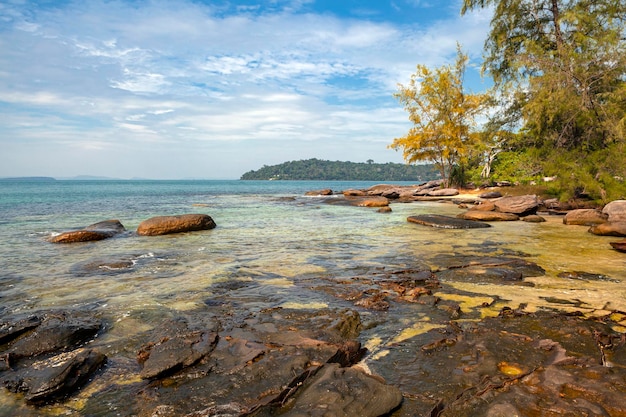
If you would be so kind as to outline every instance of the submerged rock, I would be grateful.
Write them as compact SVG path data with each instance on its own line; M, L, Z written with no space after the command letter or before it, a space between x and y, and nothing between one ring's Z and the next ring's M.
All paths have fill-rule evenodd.
M90 225L80 230L64 232L49 239L50 242L55 243L71 243L92 241L96 241L110 238L125 231L126 230L119 220L107 220Z
M463 229L484 228L491 227L489 224L471 220L466 220L447 216L432 214L424 214L426 215L409 216L406 221L436 228L453 229Z
M333 195L333 190L331 189L323 189L319 190L314 190L305 192L305 196L326 196Z
M81 349L57 355L51 358L36 362L29 367L16 372L3 381L8 390L16 393L20 392L25 393L25 400L30 403L39 404L61 399L75 390L88 381L92 374L102 366L106 359L105 355L92 349Z
M626 221L622 221L618 222L608 222L600 224L593 226L589 229L589 232L596 235L605 236L626 236Z
M170 234L213 229L216 225L212 218L205 214L183 214L185 215L163 216L159 216L151 218L140 223L137 229L137 234L145 236L150 236Z

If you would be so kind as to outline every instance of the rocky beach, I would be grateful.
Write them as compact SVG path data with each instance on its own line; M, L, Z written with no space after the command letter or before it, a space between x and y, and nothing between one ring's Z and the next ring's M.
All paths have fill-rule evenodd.
M567 205L506 187L467 191L441 188L435 182L414 186L380 185L336 191L326 187L298 195L268 196L299 235L284 245L273 245L271 223L256 227L257 241L223 241L224 253L214 250L211 261L228 266L227 273L204 272L201 258L175 257L167 252L190 244L200 252L223 226L220 205L196 194L182 205L189 210L176 212L171 208L124 225L125 220L94 219L95 223L35 236L48 254L82 253L83 259L62 267L76 290L102 280L102 285L153 294L155 302L147 298L121 298L114 288L93 287L80 296L56 288L55 301L30 302L36 289L21 285L29 276L3 274L5 306L0 311L0 379L5 390L0 398L0 415L179 416L501 416L626 415L626 307L624 286L626 201L615 201L599 208L580 203ZM547 235L571 241L572 264L560 259L545 261L552 241L540 243ZM359 232L339 225L353 215L365 230L370 221L377 232ZM253 245L246 261L233 256L232 245ZM384 223L401 216L389 234L374 225ZM604 259L608 272L598 270L592 258ZM301 228L296 216L315 217ZM498 239L503 235L521 240L511 245ZM156 248L149 257L137 245ZM515 248L522 240L529 252ZM297 256L306 251L306 263Z

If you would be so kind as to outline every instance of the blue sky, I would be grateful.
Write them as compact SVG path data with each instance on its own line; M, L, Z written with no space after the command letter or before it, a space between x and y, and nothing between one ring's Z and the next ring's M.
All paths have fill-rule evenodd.
M488 10L460 16L461 1L413 0L130 0L29 1L4 0L0 7L0 177L97 175L121 178L238 178L246 171L291 160L314 158L358 162L403 162L401 153L387 149L387 145L410 129L407 114L392 96L399 83L407 83L417 63L433 67L453 63L457 41L471 58L466 78L468 87L475 92L486 89L478 70L491 15Z

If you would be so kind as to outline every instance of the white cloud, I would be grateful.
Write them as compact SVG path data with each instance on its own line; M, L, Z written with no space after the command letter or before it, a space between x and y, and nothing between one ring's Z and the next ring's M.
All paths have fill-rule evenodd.
M0 6L0 20L5 27L0 43L0 102L4 111L0 118L0 146L10 142L16 161L0 167L0 176L27 175L28 162L17 157L28 154L25 149L42 149L41 164L45 164L44 152L66 161L88 160L85 155L109 156L108 152L138 150L147 143L160 145L150 150L152 157L167 159L172 152L185 149L194 154L206 152L212 164L184 164L176 177L220 175L224 172L243 172L271 162L271 152L296 159L333 154L335 159L352 160L355 156L400 162L402 157L384 147L409 127L402 109L391 97L398 83L405 83L417 64L440 65L453 59L457 40L472 57L479 57L490 15L476 12L461 18L457 12L426 25L374 21L297 11L315 6L311 1L274 2L260 11L248 8L237 16L197 2L159 0L147 3L95 0L36 10L31 3ZM152 176L135 170L141 168L119 156L119 176ZM88 172L93 165L75 163L76 174L111 175L106 172ZM234 154L250 155L244 164L242 158L231 159ZM49 163L50 176L60 164ZM31 147L40 140L41 147Z

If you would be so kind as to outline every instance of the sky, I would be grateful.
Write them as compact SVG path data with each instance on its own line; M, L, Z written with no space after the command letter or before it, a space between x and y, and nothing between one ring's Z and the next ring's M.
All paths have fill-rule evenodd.
M315 158L334 161L403 163L402 153L387 148L394 138L404 136L411 126L408 115L393 96L400 84L407 84L418 63L434 68L455 62L457 41L470 58L465 86L473 92L485 91L488 81L480 78L480 63L491 16L489 9L460 15L461 0L100 0L54 1L3 0L0 4L0 177L47 176L59 178L86 175L126 178L176 179L237 179L247 171L288 161Z

